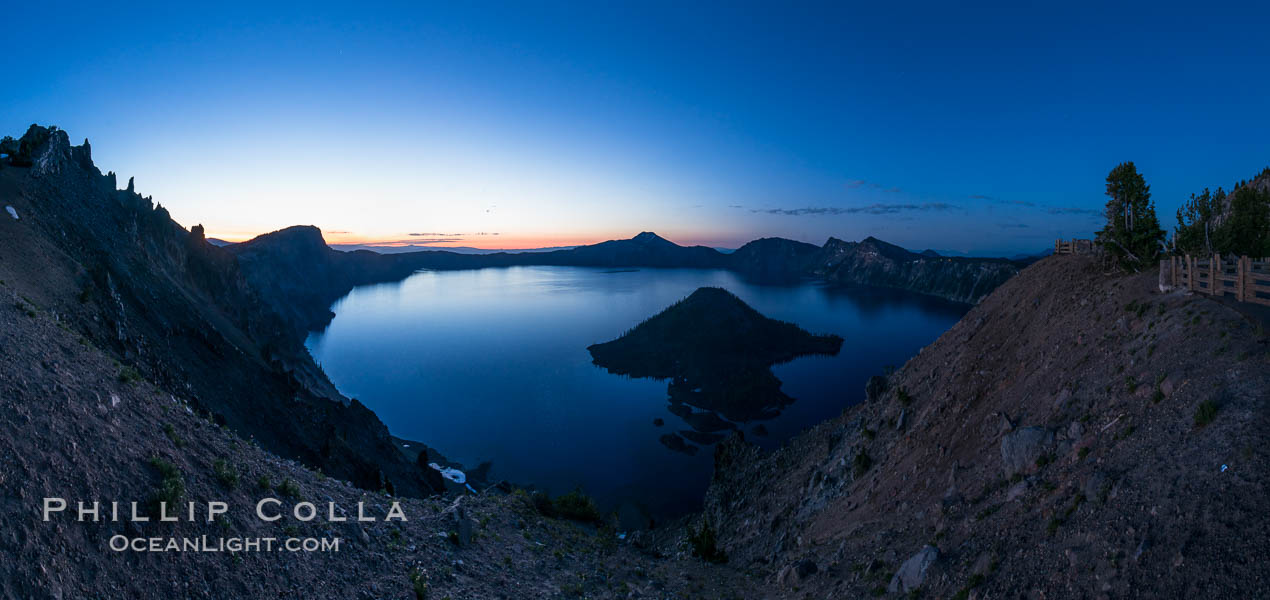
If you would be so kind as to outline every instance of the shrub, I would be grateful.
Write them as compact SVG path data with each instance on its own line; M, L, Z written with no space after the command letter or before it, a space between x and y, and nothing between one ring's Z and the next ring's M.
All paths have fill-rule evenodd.
M708 562L717 564L726 563L728 559L726 553L717 547L716 535L708 520L703 518L700 529L694 531L690 530L688 539L692 547L692 554L699 557Z
M872 467L872 460L870 456L863 451L859 451L853 460L853 474L856 479L860 478Z
M425 576L419 568L416 567L411 569L408 575L416 600L426 600L429 587Z
M185 492L185 484L182 475L179 470L173 463L156 456L151 459L150 464L160 474L160 482L151 495L151 512L158 516L161 504L167 506L169 510L179 503Z
M261 475L258 479L257 484L260 489L264 490L268 490L272 488L272 484L269 478L265 475Z
M1196 427L1204 427L1214 421L1219 408L1218 404L1213 400L1209 399L1201 403L1197 408L1194 415L1194 423Z
M236 469L224 459L217 459L213 464L213 471L218 481L227 489L233 489L238 483L239 475Z
M277 486L276 491L283 496L288 498L297 499L301 497L301 491L298 484L290 478L286 478Z
M122 383L131 383L142 380L142 376L137 369L131 366L122 366L118 375L118 381Z
M169 423L163 425L163 430L165 434L177 448L184 448L185 442L176 432L173 426Z
M557 497L552 503L555 513L564 518L586 522L597 522L602 518L593 499L586 495L578 488L569 493Z

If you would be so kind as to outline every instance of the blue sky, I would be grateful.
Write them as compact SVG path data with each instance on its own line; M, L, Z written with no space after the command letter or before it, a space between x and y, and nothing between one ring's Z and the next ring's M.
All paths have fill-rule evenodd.
M1269 38L1252 30L1270 16L1267 6L1073 3L699 4L639 2L625 5L425 3L223 3L209 9L156 3L121 8L55 2L11 7L0 106L0 131L17 136L32 122L59 124L76 139L91 138L98 167L129 177L186 226L203 222L211 235L240 238L298 223L319 225L332 241L399 240L495 247L585 243L652 230L680 242L732 247L759 236L784 236L819 243L830 236L853 240L872 234L905 246L985 253L1043 250L1056 237L1089 236L1099 225L1104 175L1120 161L1133 160L1148 179L1165 224L1190 193L1252 176L1270 162Z

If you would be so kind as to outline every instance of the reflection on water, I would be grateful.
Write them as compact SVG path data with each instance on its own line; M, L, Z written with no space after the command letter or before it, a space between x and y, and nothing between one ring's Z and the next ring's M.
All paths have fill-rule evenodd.
M309 336L308 347L339 388L375 411L396 436L421 441L470 466L492 460L491 478L534 484L560 494L579 485L609 507L620 499L635 499L656 514L673 514L696 508L710 477L711 453L684 454L670 451L658 438L668 434L690 435L718 433L701 411L667 410L667 384L663 381L616 376L593 364L587 346L614 338L702 286L724 287L767 317L797 324L810 332L837 334L846 340L837 356L806 356L771 368L781 393L791 399L778 415L762 424L767 437L746 436L769 447L861 400L865 381L888 365L900 365L959 319L967 307L912 294L876 289L830 287L817 282L775 286L753 284L726 270L650 269L617 272L575 267L515 267L509 268L419 273L401 282L357 288L333 307L337 315L326 331ZM698 437L693 444L711 443L714 437Z

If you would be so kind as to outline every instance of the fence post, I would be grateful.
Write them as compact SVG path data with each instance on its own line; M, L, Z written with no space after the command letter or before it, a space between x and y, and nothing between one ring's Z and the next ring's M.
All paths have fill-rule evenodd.
M1176 288L1178 284L1177 261L1177 256L1170 256L1170 275L1171 283L1172 287Z
M1249 258L1246 256L1240 256L1236 262L1237 273L1236 282L1236 299L1241 302L1244 301L1245 293L1245 269L1244 271L1245 261Z
M1210 261L1209 274L1210 272L1209 289L1210 295L1217 296L1218 289L1216 286L1219 261L1220 260L1219 255L1214 254Z
M1186 255L1187 283L1187 289L1193 292L1195 291L1195 274L1194 257L1188 254Z

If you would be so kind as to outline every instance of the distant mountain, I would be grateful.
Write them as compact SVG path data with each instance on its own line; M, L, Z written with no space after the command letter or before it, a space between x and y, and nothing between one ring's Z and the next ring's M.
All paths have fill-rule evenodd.
M910 290L941 297L958 302L976 303L999 285L1018 272L1020 265L1007 259L988 259L933 256L915 253L869 236L860 242L847 242L833 238L827 241L815 258L812 273L833 282L888 287Z
M803 276L814 267L814 260L821 248L812 244L780 238L763 238L746 244L728 256L728 267L757 279L770 280L789 279Z
M684 247L673 243L651 232L642 232L633 238L625 240L612 240L591 245L541 254L529 259L540 264L554 264L580 266L628 267L671 267L718 268L727 266L728 257L712 248L701 246Z
M235 243L216 238L206 238L206 241L210 244L217 247L222 247L229 246Z
M460 246L456 247L439 247L424 245L385 246L362 244L329 244L331 248L341 251L367 250L381 254L396 254L425 251L442 251L460 254L479 254L477 255L504 253L514 254L519 253L537 253L573 249L577 246L561 246L523 249L486 249Z

